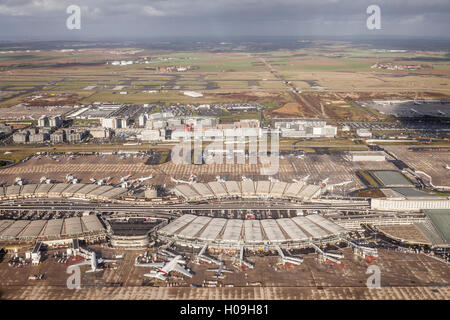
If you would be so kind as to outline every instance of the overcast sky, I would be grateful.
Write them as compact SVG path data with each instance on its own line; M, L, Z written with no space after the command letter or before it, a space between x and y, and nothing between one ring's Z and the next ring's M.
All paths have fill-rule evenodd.
M161 37L193 36L223 38L237 36L339 36L359 35L374 36L403 36L450 37L450 0L272 0L68 0L0 0L0 40L49 39L47 40L141 39ZM381 30L369 31L366 26L367 6L377 4L381 9ZM66 25L67 15L66 8L70 5L78 5L81 9L81 30L67 30Z

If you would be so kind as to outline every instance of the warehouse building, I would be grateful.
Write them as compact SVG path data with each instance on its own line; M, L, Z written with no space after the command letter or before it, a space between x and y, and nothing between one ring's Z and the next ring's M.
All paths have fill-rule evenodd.
M351 160L352 161L385 161L386 159L386 155L384 152L380 151L353 151L349 153Z
M322 120L313 119L293 118L289 118L285 119L274 119L274 128L281 130L281 136L287 138L316 138L331 137L335 137L337 133L337 127L328 125L327 126L326 121Z
M413 188L405 187L396 187L398 188L382 189L381 190L387 197L371 199L371 209L376 210L410 211L414 211L430 209L450 209L450 199L446 197L441 196L431 193L427 193Z

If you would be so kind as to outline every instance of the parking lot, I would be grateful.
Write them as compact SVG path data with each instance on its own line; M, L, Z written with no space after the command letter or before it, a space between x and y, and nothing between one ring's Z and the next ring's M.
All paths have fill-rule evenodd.
M432 183L437 186L450 186L450 170L446 169L446 165L450 165L450 152L416 152L409 150L409 146L400 146L384 146L385 150L395 155L398 159L403 161L412 168L417 171L423 171L432 177ZM427 182L428 178L424 178Z

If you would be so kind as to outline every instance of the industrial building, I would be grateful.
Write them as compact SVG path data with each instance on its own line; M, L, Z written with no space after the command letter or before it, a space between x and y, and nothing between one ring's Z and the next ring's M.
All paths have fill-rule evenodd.
M335 137L337 133L337 127L328 125L327 126L326 121L322 120L313 119L291 118L286 119L274 119L274 128L281 130L281 137L288 138L310 138Z
M386 160L386 156L385 152L379 151L350 151L349 154L351 158L351 161L384 161Z
M360 137L367 138L371 138L372 136L372 134L370 130L365 128L360 128L356 130L356 134Z
M394 188L386 188L380 189L385 196L384 198L377 198L371 199L371 208L375 210L407 211L415 211L429 209L450 209L450 198L430 193L425 192L409 187L396 187Z
M48 127L46 128L55 127L59 127L61 126L63 122L60 116L50 116L42 115L38 120L38 127Z
M251 199L266 198L280 198L306 202L319 196L321 192L321 187L317 185L308 185L304 183L292 183L264 181L248 181L236 181L215 182L204 183L184 184L178 185L172 189L172 193L183 198L188 201L199 201L208 199L225 198L247 198Z
M173 241L180 245L197 247L202 247L206 241L208 247L226 249L238 249L242 246L255 249L262 248L269 248L277 246L288 248L292 248L302 246L308 246L310 242L322 241L326 239L330 241L346 234L347 230L319 215L299 216L292 218L253 220L248 220L215 218L185 214L157 231L158 236L169 241Z

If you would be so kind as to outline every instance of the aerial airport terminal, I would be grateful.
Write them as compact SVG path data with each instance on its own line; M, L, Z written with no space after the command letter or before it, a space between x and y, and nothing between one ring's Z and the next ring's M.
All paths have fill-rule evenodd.
M172 299L299 300L303 299L402 300L450 300L450 41L431 39L384 40L368 36L361 40L288 37L225 39L193 38L149 41L109 41L33 41L15 42L3 41L0 27L0 300ZM138 30L147 33L179 27L174 18L167 28L163 21L178 11L172 0L144 6L128 4L115 11L135 10L126 17L151 17L158 27ZM274 5L261 5L256 11L251 3L243 9L247 16L235 23L262 21L272 31L269 17L251 18ZM6 15L18 20L29 19L30 6L15 10L8 2L0 12L2 24ZM272 12L305 13L290 1L281 1ZM132 30L133 23L115 18L110 32ZM102 15L84 15L83 30L88 33ZM210 1L206 7L200 10L193 4L186 12L206 12L217 5ZM341 12L342 1L328 4L329 12ZM398 21L390 21L380 32L388 32ZM364 11L352 13L352 23L364 15ZM182 31L200 31L183 22ZM53 14L44 3L42 16ZM223 29L209 26L204 29L215 33ZM303 20L287 18L280 25ZM50 30L51 20L46 18L45 30ZM7 32L24 30L19 24ZM230 14L221 7L215 13ZM421 25L423 19L407 19ZM216 20L196 19L195 23Z
M83 288L89 290L92 280L89 273L96 273L104 292L115 292L119 297L121 288L138 287L151 291L139 293L144 297L157 288L176 287L180 290L190 290L190 297L199 288L227 288L284 287L280 296L285 296L292 286L304 287L307 278L298 279L295 272L305 266L314 269L313 277L324 278L322 285L339 286L341 276L349 272L360 281L365 281L361 269L374 263L383 265L394 274L404 272L405 265L390 265L393 254L428 263L449 265L449 236L448 228L450 201L443 186L436 188L417 170L412 169L398 159L400 152L378 151L330 151L319 159L315 153L291 151L279 156L281 168L305 165L301 174L283 169L277 175L267 176L250 167L245 170L238 166L209 164L191 165L191 174L170 174L186 164L157 165L150 163L155 153L139 152L48 154L33 155L24 162L0 170L22 173L0 186L0 244L3 260L0 264L0 274L8 280L2 287L6 297L14 297L18 292L10 286L45 285L50 288L65 281L64 267L77 266L87 270L82 279ZM312 163L324 167L337 163L352 165L353 170L346 172L344 181L341 172L327 172L327 176L311 167ZM429 298L446 298L446 291L435 292L423 285ZM48 168L48 162L56 168L40 178L39 165ZM102 161L106 161L105 172L78 171L77 167L96 171ZM69 290L54 290L69 297L74 294ZM428 266L431 278L437 275L434 267ZM9 276L17 267L21 277ZM396 300L396 293L387 289L386 293ZM302 289L295 294L299 298L304 296ZM397 286L402 286L403 280L397 278ZM280 274L274 278L266 272ZM84 161L90 161L90 166L83 166Z

